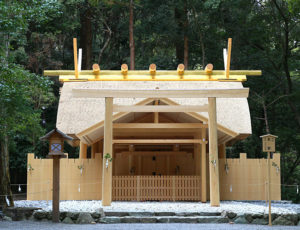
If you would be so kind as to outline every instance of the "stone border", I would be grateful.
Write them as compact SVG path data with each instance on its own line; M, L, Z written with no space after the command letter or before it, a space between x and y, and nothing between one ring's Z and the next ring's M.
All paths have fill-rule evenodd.
M104 223L108 224L113 223L226 223L245 224L268 225L268 214L239 214L232 212L213 213L205 212L200 213L194 212L182 212L178 213L172 212L103 212L103 209L100 208L94 212L60 212L60 222L68 224L87 224ZM3 210L3 213L0 213L0 220L13 221L27 220L38 221L52 221L52 212L43 211L38 208L18 208L7 208ZM278 225L293 226L297 225L300 226L300 213L298 214L272 214L272 225Z
M247 213L243 214L239 214L232 212L226 212L222 214L227 217L230 221L230 222L238 224L251 224L264 225L268 225L269 219L269 215L267 214L253 214ZM272 225L276 225L293 226L297 225L300 226L300 213L298 214L276 214L274 213L271 215L272 219Z

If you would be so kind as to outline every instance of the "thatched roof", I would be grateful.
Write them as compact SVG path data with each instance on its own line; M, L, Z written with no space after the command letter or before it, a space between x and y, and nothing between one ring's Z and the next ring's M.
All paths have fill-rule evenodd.
M193 81L129 81L125 82L113 81L100 81L96 82L65 82L62 89L59 104L57 118L57 127L65 133L70 134L76 134L80 137L83 130L91 130L89 139L99 138L103 131L102 126L104 117L105 103L103 98L74 98L72 92L72 88L99 89L162 89L209 89L244 88L241 82L215 82ZM217 98L217 115L218 129L227 134L233 137L240 136L247 136L252 133L249 106L246 98ZM197 113L163 113L179 122L207 122L208 115L207 112L201 112ZM189 99L181 98L170 98L162 101L166 104L197 105L208 104L207 98L193 98ZM151 103L151 99L141 98L115 98L113 103L122 105L145 104ZM116 122L130 122L142 115L142 113L132 113L121 116L117 116Z

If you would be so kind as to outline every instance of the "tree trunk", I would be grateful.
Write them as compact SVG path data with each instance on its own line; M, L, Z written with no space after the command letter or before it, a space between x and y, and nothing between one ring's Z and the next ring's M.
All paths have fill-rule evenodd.
M80 48L82 48L83 55L82 62L82 69L87 69L87 70L92 68L92 10L90 5L86 6L88 7L85 11L83 10L80 14L80 21L81 25L80 34Z
M184 28L184 61L185 69L188 69L188 53L189 55L188 46L188 24L189 26L188 19L187 2L187 0L185 0L185 4L184 15L185 19L184 26L183 30Z
M130 54L130 70L134 70L135 68L135 52L134 35L134 24L133 5L133 0L130 0L130 6L129 12L130 10L129 21L129 36Z
M182 19L182 10L175 8L175 14L174 12L175 17L175 21L177 25L177 35L175 39L176 57L178 63L183 63L184 61L184 45L182 41L182 30L183 26Z
M201 45L202 59L202 67L204 70L205 66L205 58L206 60L205 55L205 49L203 39L202 33L200 31L200 41Z
M9 161L8 139L8 135L4 135L1 140L1 150L0 169L1 169L0 176L0 194L0 206L6 206L4 207L10 206L14 206L14 203L11 189L10 180ZM5 194L6 195L9 202L9 204L7 203Z
M267 107L265 103L265 101L262 102L262 103L264 114L264 118L266 130L267 135L268 134L270 134L269 122L268 120Z
M101 60L102 56L110 41L112 34L112 32L109 26L105 23L105 24L107 28L108 35L107 39L104 44L102 48L100 50L98 58L98 62L99 66L101 64Z
M186 34L184 37L184 64L186 71L188 68L188 38Z

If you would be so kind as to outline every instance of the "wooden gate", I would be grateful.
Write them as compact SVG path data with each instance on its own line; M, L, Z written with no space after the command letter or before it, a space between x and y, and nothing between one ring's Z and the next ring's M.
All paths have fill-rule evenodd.
M155 200L173 201L180 200L190 200L197 201L201 200L201 176L113 176L112 195L112 200L134 200L138 201Z

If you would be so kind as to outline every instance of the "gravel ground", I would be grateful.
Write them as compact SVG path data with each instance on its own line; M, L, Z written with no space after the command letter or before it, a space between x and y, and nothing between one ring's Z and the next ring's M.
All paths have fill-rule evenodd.
M93 200L89 201L60 201L60 211L83 212L92 212L101 207L106 211L111 211L144 212L163 212L167 211L172 212L216 212L229 211L241 214L245 213L260 214L268 213L268 207L265 201L222 201L219 207L211 207L209 203L193 202L112 202L111 206L103 207L101 201ZM300 213L300 204L291 204L290 202L283 201L272 203L272 213L283 214L293 214ZM52 211L52 201L32 201L22 200L14 202L16 207L39 207L46 211Z
M276 226L268 227L270 226L248 225L240 225L236 224L232 225L228 224L113 224L105 225L101 224L87 225L74 225L58 224L54 224L50 222L42 222L20 221L15 221L11 222L5 221L0 223L0 229L11 230L28 230L26 229L34 230L36 229L39 230L87 230L85 229L97 230L101 229L106 230L116 230L120 229L125 230L161 230L182 230L180 229L189 230L197 230L201 229L210 230L272 230L299 230L300 226Z

